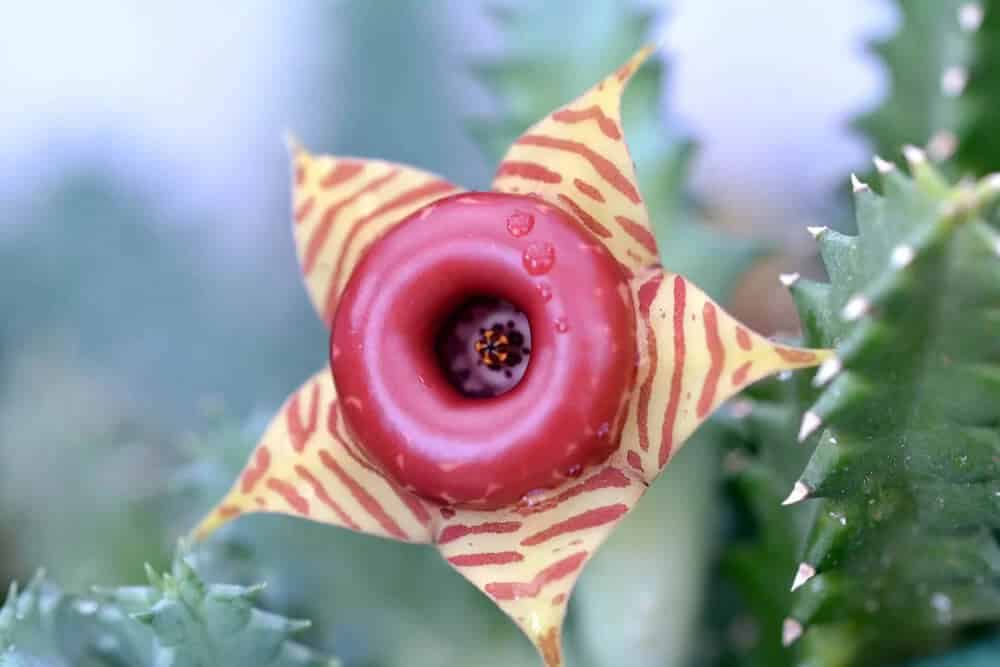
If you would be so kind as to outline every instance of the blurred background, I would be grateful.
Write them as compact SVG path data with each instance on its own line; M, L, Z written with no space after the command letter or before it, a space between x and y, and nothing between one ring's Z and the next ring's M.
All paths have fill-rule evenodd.
M494 17L526 3L473 0L350 0L218 3L38 0L0 5L0 586L43 565L68 588L140 581L143 561L164 565L182 531L222 493L276 406L325 359L325 335L300 286L289 229L288 165L282 135L291 130L315 151L378 157L420 165L473 188L487 187L493 160L466 132L467 119L497 113L500 102L472 71L516 48ZM691 187L712 224L744 238L767 239L775 251L737 284L730 303L765 333L796 326L775 279L777 272L810 268L807 226L834 216L846 172L867 160L868 148L847 129L847 119L876 103L884 91L884 74L863 50L864 42L892 30L896 18L888 5L874 0L620 2L620 10L651 16L647 38L665 38L664 123L698 141ZM396 545L273 517L243 520L204 561L211 579L268 582L267 606L316 621L307 642L334 651L348 665L530 664L531 649L504 618L427 549ZM630 524L617 546L619 561L596 562L571 613L571 649L580 665L683 664L693 651L702 562L714 539L712 521L663 508ZM643 580L639 629L621 630L612 614L630 572L641 572L650 558L658 579ZM706 489L714 478L709 463L681 462L660 484ZM553 12L547 47L556 53L581 34Z

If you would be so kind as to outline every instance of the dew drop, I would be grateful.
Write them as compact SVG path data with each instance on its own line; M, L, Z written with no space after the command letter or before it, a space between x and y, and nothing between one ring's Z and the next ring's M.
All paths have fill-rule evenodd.
M555 328L556 332L561 333L566 333L569 329L569 325L564 317L560 317L555 320Z
M518 238L525 236L533 229L534 223L534 217L529 213L518 211L507 218L506 225L507 230L513 237Z
M528 507L534 507L543 501L545 496L545 489L535 489L530 491L529 491L522 497L521 502Z
M552 290L550 286L546 283L539 283L537 286L538 291L543 301L548 302L552 297Z
M524 251L522 257L523 265L530 275L542 275L549 272L552 268L555 262L555 248L551 243L545 242L536 242L529 244Z
M574 464L567 469L567 475L572 478L577 478L581 475L583 470L582 465L578 464Z

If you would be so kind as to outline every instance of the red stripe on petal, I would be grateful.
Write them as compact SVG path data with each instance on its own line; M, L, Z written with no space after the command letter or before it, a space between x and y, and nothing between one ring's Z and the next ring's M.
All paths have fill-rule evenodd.
M577 218L593 233L597 236L603 238L608 238L612 236L612 233L592 216L581 208L576 202L566 195L559 193L558 199L568 206Z
M615 521L628 512L628 506L620 503L586 511L551 526L522 540L520 544L524 546L534 546L563 535L581 530L597 527Z
M432 517L422 501L400 487L380 470L368 462L361 454L357 452L348 443L347 439L342 436L337 427L337 417L339 410L339 403L335 400L330 403L327 415L327 429L330 434L341 446L353 460L365 469L381 477L392 489L397 496L408 508L414 516L421 524L427 525Z
M747 330L741 326L737 326L736 331L736 336L737 342L740 348L746 351L752 350L752 340Z
M639 309L644 320L649 371L640 387L637 410L637 423L639 435L640 446L643 451L648 451L650 440L648 422L653 383L657 374L658 356L658 346L655 333L650 314L650 309L662 282L663 274L658 273L640 287L638 291Z
M608 467L578 484L571 487L554 498L533 504L521 503L514 507L513 511L522 516L529 516L550 510L570 499L582 494L607 488L625 488L631 485L631 481L620 469Z
M583 180L576 177L573 182L575 187L583 194L593 200L600 203L604 203L605 199L601 193L597 188Z
M356 531L361 529L341 507L341 506L332 499L320 481L314 476L303 465L295 465L295 472L312 487L314 494L319 500L333 511L345 526Z
M303 272L307 275L312 271L319 255L328 240L330 232L340 211L351 204L363 195L378 189L398 175L399 169L393 169L382 176L369 182L358 190L328 207L308 242L302 258Z
M332 320L339 296L337 288L341 280L352 243L364 227L373 220L393 210L412 205L424 199L454 191L456 187L447 181L439 180L434 180L406 191L390 200L385 202L367 215L356 220L344 239L339 250L336 266L329 284L324 313L328 322Z
M497 178L508 176L512 176L522 178L527 180L536 181L552 184L557 184L562 182L562 175L543 166L534 162L507 160L500 164L496 174Z
M674 355L670 391L662 429L661 442L658 458L661 469L667 460L673 448L674 428L678 411L686 352L686 344L684 330L684 318L686 306L686 284L683 278L675 275L674 282L674 294L673 329Z
M309 512L309 506L307 500L302 496L298 492L291 484L276 478L268 478L266 485L267 487L281 496L295 511L304 516L308 516Z
M326 189L333 188L346 182L357 176L364 168L364 162L357 162L343 161L337 163L325 177L320 181L320 186Z
M483 589L496 600L512 600L523 597L536 597L547 584L570 575L578 570L586 560L587 552L583 551L567 557L542 570L530 582L495 582L487 584Z
M523 561L524 557L520 552L512 551L465 554L450 557L446 560L455 567L470 567L494 565L503 565Z
M408 536L393 518L389 516L378 501L370 494L352 477L346 471L326 450L319 450L319 457L323 465L329 470L335 474L361 506L387 533L401 540L407 540Z
M300 223L309 215L313 208L315 203L315 197L309 197L306 201L301 204L294 214L294 220L296 224Z
M808 351L774 346L776 353L784 360L790 363L811 363L815 361L816 357L814 353Z
M732 375L731 382L734 387L741 387L745 382L752 364L752 362L748 361L741 365Z
M563 109L552 114L552 119L558 122L570 124L582 122L589 120L595 121L604 135L613 140L620 140L622 136L617 124L614 120L608 117L600 106L596 104L583 110Z
M723 369L725 357L725 351L719 334L716 308L712 302L705 302L703 309L703 321L706 338L706 343L710 357L710 366L702 387L701 393L698 401L696 414L699 418L703 418L709 413L715 398L719 379Z
M634 184L607 158L580 142L552 137L539 134L528 134L523 136L518 140L518 144L537 146L576 154L588 161L597 173L610 185L621 193L630 201L635 204L641 204L641 198Z
M270 465L271 461L270 453L266 445L262 445L255 451L253 464L247 467L241 478L241 490L243 494L247 494L251 493L255 486L266 473Z
M658 251L655 237L647 227L625 216L617 215L615 219L625 232L652 254L656 255Z
M475 525L456 524L445 527L437 539L438 544L445 544L462 538L469 535L480 534L499 534L515 532L521 528L521 522L514 521L512 522L491 522Z
M292 397L286 409L287 426L293 448L297 453L302 453L309 439L317 429L319 406L319 385L314 383L312 388L311 399L307 421L303 422L302 418L300 400L301 392L296 392Z

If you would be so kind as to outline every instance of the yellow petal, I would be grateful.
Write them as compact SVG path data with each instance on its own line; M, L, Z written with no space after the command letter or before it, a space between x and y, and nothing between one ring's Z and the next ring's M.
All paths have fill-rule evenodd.
M388 538L410 542L430 542L432 535L431 507L388 480L367 461L364 453L346 432L330 371L323 369L292 395L269 426L240 477L226 496L195 530L195 538L204 538L223 524L243 514L258 512L282 513Z
M292 145L294 233L297 251L309 295L322 320L330 325L334 316L338 300L355 266L369 245L412 212L442 197L460 191L458 187L433 174L407 166L376 160L311 155L299 146Z
M620 109L621 97L631 76L654 50L647 46L636 54L618 70L577 99L538 122L515 142L498 168L493 187L500 192L534 193L572 214L606 245L615 257L629 270L636 272L657 262L657 249L630 155L623 136Z
M459 510L442 522L434 538L441 553L454 568L488 596L517 623L535 645L547 667L562 666L561 630L571 591L585 564L605 540L619 520L633 507L647 487L637 476L614 466L601 466L577 480L569 480L558 488L528 497L515 507L494 511Z
M639 350L640 354L637 387L624 427L622 448L615 454L618 460L649 480L654 479L687 438L718 406L745 386L776 372L819 365L833 353L829 350L803 349L780 345L752 332L723 310L703 292L681 276L653 268L633 281L633 294L637 312Z

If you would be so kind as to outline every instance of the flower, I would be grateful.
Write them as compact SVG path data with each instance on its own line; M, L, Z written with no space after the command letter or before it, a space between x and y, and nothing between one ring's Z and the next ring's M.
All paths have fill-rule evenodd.
M422 170L381 161L317 156L293 146L295 238L308 292L322 319L332 328L329 369L323 368L288 399L230 492L195 531L200 538L243 513L284 513L397 540L434 544L450 564L506 612L534 643L547 667L562 666L560 631L572 589L585 564L699 424L740 388L774 372L817 365L830 356L827 350L803 350L775 344L747 330L686 279L662 269L621 126L620 99L627 82L653 49L646 48L579 98L540 121L517 140L499 166L491 193L471 193Z

